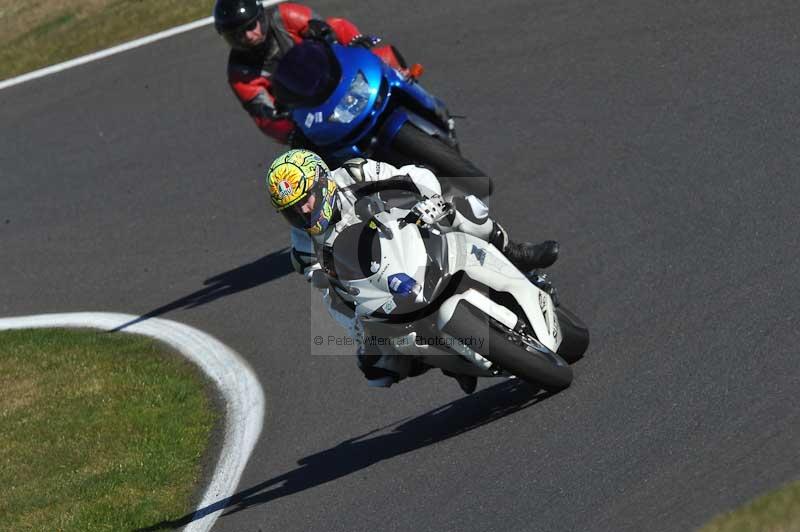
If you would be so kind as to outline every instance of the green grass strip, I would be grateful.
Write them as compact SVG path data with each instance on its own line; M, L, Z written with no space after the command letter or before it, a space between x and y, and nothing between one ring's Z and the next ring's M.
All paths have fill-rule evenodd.
M800 482L796 482L778 490L758 498L736 510L716 517L698 532L800 532Z
M56 0L50 1L28 0L0 0L0 81L47 66L55 64L176 26L210 16L213 2L193 0Z
M200 481L201 465L216 418L206 384L198 370L163 345L145 337L84 330L47 329L0 332L0 485L4 491L0 500L0 531L114 531L131 530L182 516L191 509L190 500Z

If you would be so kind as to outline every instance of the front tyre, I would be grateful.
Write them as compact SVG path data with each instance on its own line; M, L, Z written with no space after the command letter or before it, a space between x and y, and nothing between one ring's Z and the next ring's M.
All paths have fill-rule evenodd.
M587 326L574 314L562 306L556 307L556 314L561 332L562 336L562 340L557 352L566 361L571 364L582 358L589 345L590 338Z
M443 328L444 332L467 345L478 346L477 352L493 363L493 368L508 372L535 386L551 392L556 392L568 387L572 383L573 373L568 364L559 356L531 337L522 335L488 316L475 306L467 301L462 300L458 304L451 318Z
M396 135L392 143L389 156L390 162L400 164L415 164L428 167L446 184L451 184L462 191L483 198L489 197L492 191L492 183L485 173L466 159L453 147L441 139L427 134L412 124L407 122L401 128Z

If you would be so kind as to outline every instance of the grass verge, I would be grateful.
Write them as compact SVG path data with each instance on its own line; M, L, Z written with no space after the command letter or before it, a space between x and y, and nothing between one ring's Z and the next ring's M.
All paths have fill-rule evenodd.
M0 80L5 79L172 27L209 16L214 2L191 0L0 0Z
M83 330L48 329L0 332L0 485L4 488L0 503L0 530L17 532L30 530L87 531L131 530L182 516L191 509L191 499L202 474L202 461L216 419L203 377L198 370L154 340L138 336Z
M800 532L800 482L795 482L773 492L758 498L738 509L728 513L718 516L697 532Z

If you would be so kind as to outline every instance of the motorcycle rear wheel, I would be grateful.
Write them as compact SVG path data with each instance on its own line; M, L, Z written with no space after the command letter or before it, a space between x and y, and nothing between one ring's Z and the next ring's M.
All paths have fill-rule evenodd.
M485 173L460 154L458 150L441 139L429 135L410 123L406 123L401 127L391 145L391 159L398 164L415 164L427 167L436 174L444 184L451 184L466 193L473 194L481 198L485 198L492 194L492 183Z

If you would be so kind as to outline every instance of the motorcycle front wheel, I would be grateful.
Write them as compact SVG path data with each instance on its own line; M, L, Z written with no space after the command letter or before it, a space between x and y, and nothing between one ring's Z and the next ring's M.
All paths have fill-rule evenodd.
M562 306L556 308L556 314L562 335L562 341L557 352L564 360L571 364L582 358L589 345L590 337L588 327L575 314Z
M457 339L469 339L470 344L484 346L479 351L482 356L492 362L492 366L512 374L532 385L551 392L556 392L568 387L573 380L573 373L566 361L533 338L522 335L490 317L471 304L462 301L457 307L452 317L444 328L445 333Z

